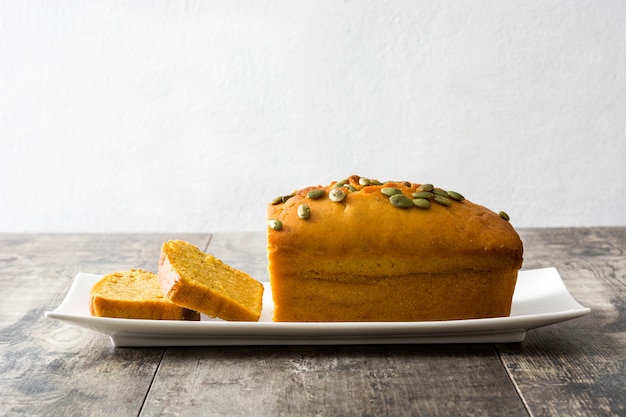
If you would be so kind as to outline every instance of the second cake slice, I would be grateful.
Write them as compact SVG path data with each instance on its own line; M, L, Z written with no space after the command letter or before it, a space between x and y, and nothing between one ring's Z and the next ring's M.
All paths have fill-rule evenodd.
M227 265L220 260L209 254L204 253L192 244L179 240L172 240L164 243L162 248L158 270L158 276L164 295L175 304L203 313L211 317L218 317L225 320L236 321L258 321L262 310L263 285L245 273Z

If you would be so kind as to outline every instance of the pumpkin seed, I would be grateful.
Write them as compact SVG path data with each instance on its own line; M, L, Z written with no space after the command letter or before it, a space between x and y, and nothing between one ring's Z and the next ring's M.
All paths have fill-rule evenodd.
M348 189L353 192L357 191L357 189L355 187L350 184L345 184L341 187Z
M282 222L279 220L274 219L270 219L268 222L268 225L271 229L276 230L281 230L282 228Z
M370 179L361 177L360 179L359 177L359 184L363 186L369 186L371 184L371 180Z
M451 201L449 198L439 195L434 195L433 200L438 203L444 206L449 206L451 205Z
M434 188L432 191L433 194L441 196L447 198L449 198L449 195L447 191L443 189L439 188Z
M309 218L311 214L311 210L308 204L302 204L298 206L297 213L298 217L304 220L305 220Z
M401 190L397 188L393 187L383 187L380 192L389 197L392 197L390 196L401 194Z
M311 190L307 193L307 197L311 199L316 199L321 197L325 194L325 190L323 189L314 189L316 190Z
M334 184L334 187L340 187L350 182L348 178L344 178L346 179L341 180Z
M329 199L334 202L339 202L343 201L346 195L344 191L342 189L338 188L333 188L329 193Z
M419 186L417 190L419 192L423 191L428 192L432 192L434 188L435 187L431 184L423 184Z
M412 194L413 199L414 198L425 199L429 199L433 197L433 194L430 192L423 191L419 192L416 192Z
M428 199L422 198L416 198L412 200L412 201L415 206L419 208L426 209L430 207L430 203Z
M412 200L402 194L395 194L391 196L390 196L389 200L391 204L395 207L402 208L409 208L413 207L413 203Z
M461 194L457 192L453 191L448 191L448 193L449 197L457 201L461 201L465 200L465 197Z
M370 184L375 185L382 185L382 184L379 180L373 179L369 181L372 183Z
M271 202L271 205L276 205L283 202L283 196L277 196L279 197L275 197Z
M502 211L500 211L499 214L500 217L508 222L509 220L510 222L510 217L506 212Z

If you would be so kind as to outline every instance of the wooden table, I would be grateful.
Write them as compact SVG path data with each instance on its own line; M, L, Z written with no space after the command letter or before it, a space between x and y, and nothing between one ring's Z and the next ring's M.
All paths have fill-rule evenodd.
M267 281L264 233L202 235L176 234L108 235L0 234L0 415L109 416L210 416L215 415L276 416L349 415L432 416L625 416L626 408L626 228L523 229L519 231L525 244L525 269L556 266L573 297L593 311L581 318L530 331L523 343L508 344L202 347L198 348L114 348L106 336L43 317L45 312L58 307L77 272L105 273L135 267L154 270L162 241L173 237L193 243L263 281Z

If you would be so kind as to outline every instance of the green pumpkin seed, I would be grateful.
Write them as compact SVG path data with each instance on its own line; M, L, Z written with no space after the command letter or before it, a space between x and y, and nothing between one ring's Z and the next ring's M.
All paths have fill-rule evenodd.
M434 195L433 200L438 203L444 206L449 206L451 205L451 201L449 198L439 195Z
M430 192L423 191L419 192L416 192L412 194L413 199L414 198L425 199L429 199L433 197L433 194Z
M415 206L419 208L426 209L430 207L430 202L428 199L422 198L416 198L412 200L412 202Z
M350 184L345 184L341 187L344 188L348 189L353 192L357 191L357 189L353 186Z
M389 199L390 203L395 207L402 208L409 208L413 207L413 203L412 200L402 194L393 194Z
M271 205L276 205L283 202L283 196L277 196L279 197L275 197L271 202Z
M369 181L372 183L370 184L375 185L382 185L382 184L379 180L373 179Z
M293 196L294 195L286 195L282 197L282 201L283 203L285 202Z
M419 192L423 191L428 192L432 192L434 188L435 187L431 184L423 184L419 186L417 190Z
M270 219L268 222L268 227L269 227L274 230L278 230L277 231L282 229L282 222L279 220L274 219Z
M298 206L297 213L298 217L304 220L308 219L311 215L311 211L310 207L306 204L302 204Z
M449 195L447 191L443 189L439 188L435 188L431 191L434 195L438 195L447 198L449 198Z
M307 193L307 197L311 199L316 199L321 197L325 194L325 190L323 189L314 189L316 190L311 190Z
M340 187L348 183L349 183L349 179L347 178L344 179L339 181L334 184L334 187Z
M500 211L499 214L500 217L508 222L509 220L510 222L510 219L509 215L505 212L504 211Z
M329 193L329 199L334 202L340 202L344 200L346 195L344 191L342 189L338 188L333 188Z
M457 201L461 201L465 200L465 197L461 194L457 192L453 191L448 191L448 193L449 197Z
M359 184L363 186L369 186L371 184L371 180L370 179L361 177L360 179L359 177Z
M392 197L390 196L401 194L401 190L397 188L393 187L383 187L380 192L389 197Z

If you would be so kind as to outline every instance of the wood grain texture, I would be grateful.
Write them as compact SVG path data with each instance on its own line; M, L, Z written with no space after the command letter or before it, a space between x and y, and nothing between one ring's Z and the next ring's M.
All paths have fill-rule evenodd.
M312 416L316 415L345 416L357 415L362 416L390 415L397 416L448 416L452 415L475 416L527 416L526 411L491 345L405 346L384 346L252 347L187 349L183 348L168 348L144 408L146 415L184 416L189 415L218 416Z
M582 304L593 309L590 314L579 319L531 331L523 344L498 345L503 362L534 416L626 416L626 228L586 228L582 229L558 229L524 230L521 234L527 248L526 268L554 266L558 269L570 293Z
M105 273L132 267L156 270L161 243L168 235L0 235L0 289L3 301L0 305L0 415L21 415L82 416L86 415L137 416L163 354L163 349L114 349L106 337L83 329L47 319L43 315L45 311L54 309L61 302L77 272ZM184 238L205 246L209 236L185 235Z
M626 228L577 228L573 229L529 229L520 231L525 247L525 269L556 266L572 295L582 304L591 308L592 313L582 318L530 331L524 343L495 345L373 346L162 348L114 349L105 336L44 318L43 313L59 305L77 272L103 273L134 267L155 270L162 241L171 238L185 239L260 280L267 281L264 233L195 235L0 235L0 290L4 296L0 308L0 415L14 416L21 415L169 415L256 415L301 416L305 415L528 416L626 416Z

